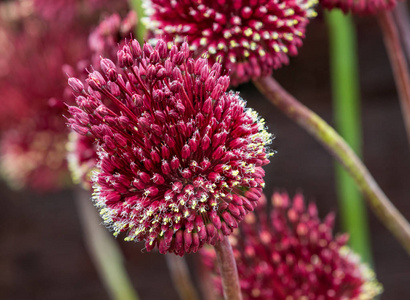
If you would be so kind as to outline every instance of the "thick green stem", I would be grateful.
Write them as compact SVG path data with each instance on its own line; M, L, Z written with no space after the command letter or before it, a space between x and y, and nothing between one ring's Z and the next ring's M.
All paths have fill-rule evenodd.
M360 94L358 80L358 67L355 29L351 15L345 15L339 10L334 10L325 14L329 30L330 58L331 75L334 113L336 129L345 140L349 144L356 154L361 155L361 141ZM354 181L344 169L338 163L336 166L336 184L339 202L340 213L343 227L349 234L350 238L349 242L352 249L361 256L364 261L371 263L370 237L366 211L364 203L360 193Z
M225 300L241 300L242 298L236 264L231 245L227 236L224 236L224 239L216 244L214 247L216 252L217 259L220 270L222 280L223 292Z
M391 12L387 11L381 11L377 16L380 27L382 31L385 44L393 71L394 76L399 96L404 121L407 134L408 141L410 144L410 77L406 59L401 45L398 31L393 18Z
M131 8L137 13L138 19L138 23L136 27L136 38L141 45L144 43L145 33L146 35L146 30L145 26L142 21L142 18L146 17L145 16L145 10L143 7L143 0L129 0Z
M100 224L101 220L90 199L90 193L77 187L76 194L76 201L79 217L83 228L84 240L90 255L93 260L99 275L110 295L113 300L139 300L138 295L134 289L123 264L123 260L121 252L113 236Z
M174 285L178 293L181 300L199 300L197 292L193 284L190 276L188 267L186 262L185 257L180 257L173 254L166 254L165 256L166 260L172 279Z
M306 130L330 152L344 167L348 171L367 200L370 206L378 217L395 236L407 251L410 255L410 226L408 222L394 206L376 183L374 179L366 168L357 156L335 130L316 114L298 101L286 91L271 77L264 77L253 81L262 94L291 119L297 123Z

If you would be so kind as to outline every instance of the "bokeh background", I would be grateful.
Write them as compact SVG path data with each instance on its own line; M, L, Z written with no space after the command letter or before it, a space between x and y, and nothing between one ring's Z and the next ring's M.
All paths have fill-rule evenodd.
M76 210L73 191L68 189L58 192L39 194L29 190L12 190L1 180L0 188L0 299L109 299L83 243L83 236ZM409 187L410 153L391 70L378 26L372 17L355 18L358 36L363 129L363 160L381 187L406 218L410 219L410 191ZM294 124L277 110L249 83L238 87L243 98L265 118L270 131L276 136L273 146L278 152L271 160L271 164L265 168L267 186L264 192L270 196L274 190L287 190L291 195L300 190L308 200L317 202L321 217L331 211L337 211L337 205L334 180L334 162L327 152L303 130ZM328 33L321 13L308 27L307 36L298 56L291 59L290 65L274 72L275 78L301 101L333 125L329 76ZM385 286L381 299L410 299L410 260L404 250L374 215L369 211L374 266L378 279ZM125 256L127 269L142 300L157 299L177 299L163 256L154 252L150 253L144 252L142 244L123 242L120 237L118 241ZM198 268L195 255L187 255L193 276ZM1 98L0 109L8 99Z

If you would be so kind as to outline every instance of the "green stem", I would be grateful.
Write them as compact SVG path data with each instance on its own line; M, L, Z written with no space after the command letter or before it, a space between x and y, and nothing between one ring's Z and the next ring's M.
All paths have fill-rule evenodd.
M169 271L170 271L173 283L179 295L180 299L185 300L199 300L199 298L190 276L189 271L185 257L180 257L174 254L170 253L165 255L165 256Z
M381 11L377 16L384 40L392 68L399 96L404 121L407 134L408 141L410 144L410 77L406 59L400 42L399 33L391 12L387 11Z
M410 255L410 225L406 220L390 201L377 184L369 172L357 156L335 130L316 114L298 101L286 91L271 77L264 77L254 80L254 83L261 93L279 109L308 132L330 152L344 167L349 172L376 215L395 236Z
M242 300L242 296L240 287L238 274L236 264L231 245L227 236L224 236L223 240L219 242L214 246L216 253L218 263L220 270L222 282L224 298L226 300Z
M334 113L336 129L345 140L351 147L355 153L361 156L361 140L360 95L358 80L358 67L355 29L351 15L345 15L339 10L334 10L325 14L326 20L329 28L330 58L331 73ZM350 238L349 242L352 249L361 256L365 262L371 263L371 259L370 238L366 210L362 197L353 180L338 163L336 166L336 184L339 202L340 213L343 227L349 234Z
M142 46L144 43L144 41L146 30L145 26L141 20L145 17L145 10L143 7L143 0L129 0L131 8L136 12L138 17L138 21L135 34L136 34L136 38Z
M79 216L83 229L84 239L90 255L93 260L99 275L110 295L112 299L119 300L139 300L138 296L133 287L123 263L123 258L120 250L113 236L100 224L101 220L90 199L90 193L77 187L76 194L76 202Z

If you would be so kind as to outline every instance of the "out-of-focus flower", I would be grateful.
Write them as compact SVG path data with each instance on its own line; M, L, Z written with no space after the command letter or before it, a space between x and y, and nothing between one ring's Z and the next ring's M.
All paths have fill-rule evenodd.
M334 220L334 214L329 214L323 222L319 219L316 206L312 203L305 207L303 198L300 194L295 196L292 204L286 193L275 193L272 198L272 211L269 217L266 211L266 197L262 197L256 214L249 214L238 230L231 237L244 299L269 299L284 300L288 299L343 300L370 300L382 292L382 288L375 278L374 274L346 245L348 238L347 234L334 237L332 232ZM202 251L205 264L217 274L215 253L209 248ZM222 294L220 279L218 275L215 279L216 285Z
M341 9L344 13L350 12L360 14L375 14L380 11L385 10L390 10L396 5L397 1L395 0L353 0L355 1L349 0L319 0L320 4L324 7L328 9L332 9L337 8Z
M51 21L65 22L69 23L74 21L77 16L82 15L87 15L89 18L94 13L99 10L117 11L127 5L127 0L118 0L114 1L108 0L32 0L34 4L34 9L36 13L40 15L45 19Z
M264 186L262 166L268 163L266 146L271 142L271 135L264 130L264 122L251 108L245 108L245 102L235 93L226 91L229 85L229 77L221 75L221 65L217 62L210 68L205 58L192 59L186 42L180 48L173 44L169 51L165 41L159 39L155 48L146 43L141 49L136 39L131 41L118 51L118 64L122 71L109 59L101 59L102 74L96 70L89 74L87 89L77 78L70 78L69 83L75 94L78 107L68 107L72 117L69 122L73 130L83 135L91 133L99 142L97 171L93 177L94 187L94 200L105 222L117 235L121 232L127 232L126 240L144 240L148 252L157 246L161 253L171 252L181 255L188 252L195 252L205 243L213 244L232 231L249 211L253 210Z
M92 53L91 63L95 66L99 65L100 58L101 56L110 58L112 61L116 56L120 44L121 47L124 43L126 38L130 38L137 24L137 17L135 11L130 11L124 19L121 19L120 14L115 13L105 18L90 35L88 43L90 49Z
M317 0L242 1L232 0L213 1L209 0L199 1L193 0L183 1L151 0L152 4L147 10L150 17L147 27L158 37L162 37L170 41L182 42L185 37L197 57L206 51L209 55L211 64L217 61L217 57L221 55L224 68L231 70L231 84L236 85L248 81L253 78L270 75L272 70L288 63L288 55L296 55L304 37L309 18L317 14L312 8Z
M65 158L65 145L67 137L65 132L51 124L46 124L46 122L55 121L59 122L57 113L54 118L33 119L29 122L25 122L3 133L0 148L0 169L2 175L12 188L31 188L40 191L45 191L54 190L66 185L70 182L66 167Z
M70 181L65 180L68 175L65 158L65 143L68 131L64 120L61 116L66 110L63 101L73 101L72 93L64 97L66 76L62 71L62 65L66 63L73 63L85 55L84 44L87 40L87 35L82 33L78 24L71 26L71 30L62 35L62 27L58 24L50 24L34 16L30 16L16 21L16 24L8 24L7 31L8 40L13 50L13 55L8 62L9 66L7 73L1 78L0 89L0 99L4 106L0 113L1 145L1 160L2 172L12 187L29 187L41 191L57 189L62 187Z
M135 12L132 11L123 19L116 13L105 18L91 33L88 40L88 44L91 52L90 59L92 65L99 66L100 58L105 57L115 61L118 48L123 46L127 38L131 38L135 28L137 20ZM67 146L67 157L71 174L75 184L81 184L86 189L91 189L91 173L95 166L97 161L96 146L95 138L91 136L85 136L79 135L75 132L71 132L69 142ZM65 66L66 73L73 75L85 80L86 76L83 68L90 65L86 60L82 60L77 64L75 68L69 66ZM97 66L96 70L101 70ZM67 87L71 92L71 88Z

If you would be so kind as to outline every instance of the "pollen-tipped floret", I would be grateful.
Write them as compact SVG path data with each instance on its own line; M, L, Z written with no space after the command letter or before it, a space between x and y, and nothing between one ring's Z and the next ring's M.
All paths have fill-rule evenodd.
M239 275L241 289L245 300L256 299L266 299L285 300L289 299L342 300L370 300L382 292L382 286L376 281L374 273L364 264L360 262L360 258L345 245L348 239L347 235L339 235L334 237L332 232L334 220L334 214L329 214L323 222L319 219L316 206L312 203L305 207L302 195L296 195L291 203L287 194L275 193L272 198L272 213L268 215L266 209L266 197L261 197L257 214L249 214L231 237ZM204 249L202 252L205 265L217 273L216 258L212 249ZM220 277L216 275L215 282L221 293L222 291Z
M396 5L397 1L395 0L358 0L354 1L348 0L319 0L320 4L324 7L328 9L332 9L336 8L340 9L345 13L350 12L360 14L375 14L383 10L387 10L391 9Z
M318 0L258 0L254 1L222 0L217 1L211 0L198 1L194 0L183 1L151 0L152 4L148 11L150 17L148 27L154 35L165 38L169 41L175 40L181 43L185 36L197 56L207 51L211 63L215 62L220 55L224 68L231 70L231 84L236 85L250 80L250 79L271 74L272 70L288 63L288 56L297 54L298 49L302 44L309 18L317 15L312 8Z
M94 200L105 222L117 235L121 232L126 232L126 240L144 240L148 251L158 246L160 253L171 252L181 255L187 252L195 252L205 243L215 243L225 235L229 235L248 212L253 210L264 186L262 166L268 163L269 154L266 147L271 141L271 135L264 129L264 122L251 108L245 108L245 101L236 93L226 91L229 85L229 77L221 75L221 64L215 63L211 68L205 58L193 59L186 43L168 48L165 41L159 40L154 48L146 43L141 50L137 40L132 40L118 51L118 66L109 59L101 59L101 73L95 71L89 74L87 89L79 79L69 78L69 84L74 92L78 106L68 108L72 116L69 122L73 130L83 135L91 133L99 143L97 171L93 177L94 187Z

